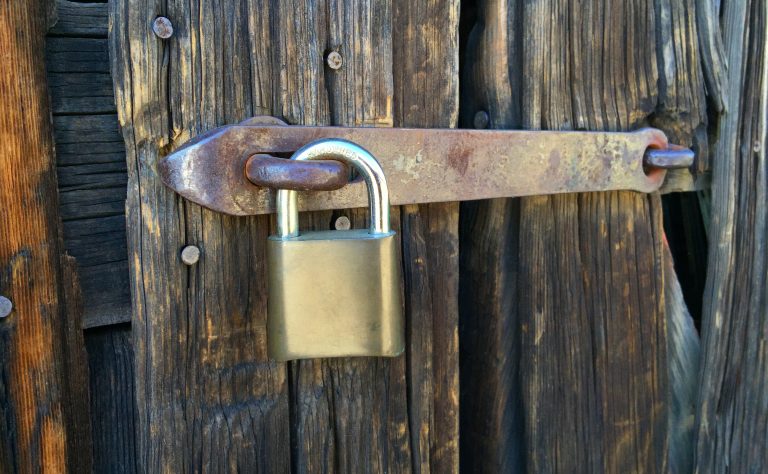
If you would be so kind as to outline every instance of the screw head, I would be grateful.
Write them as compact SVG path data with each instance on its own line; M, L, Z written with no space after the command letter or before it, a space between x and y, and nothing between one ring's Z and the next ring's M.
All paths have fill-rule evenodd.
M200 255L200 249L196 246L190 245L183 248L181 254L181 259L183 263L190 266L195 264L199 261Z
M473 123L475 129L484 129L488 127L490 123L490 118L488 112L481 110L476 112L474 116Z
M152 27L154 32L158 37L162 39L166 39L170 38L173 34L174 30L171 21L167 18L162 16L158 16L154 21Z
M326 59L326 63L331 69L336 70L340 69L343 63L343 59L340 53L336 51L332 51L328 53Z
M349 230L351 227L351 223L349 217L345 216L340 216L335 220L335 224L334 225L336 230Z
M9 316L12 311L13 307L12 302L8 298L4 296L0 296L0 318L5 318Z

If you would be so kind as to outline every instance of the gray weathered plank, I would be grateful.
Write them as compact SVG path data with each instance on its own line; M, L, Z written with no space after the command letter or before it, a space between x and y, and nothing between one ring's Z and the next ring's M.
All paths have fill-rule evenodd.
M129 251L133 267L134 322L139 416L138 458L147 469L211 468L241 466L244 470L381 472L444 468L455 472L457 459L457 353L455 299L457 289L455 204L408 211L408 256L406 273L415 287L437 292L432 299L414 293L410 308L421 319L409 342L413 359L349 359L305 361L286 365L267 361L265 350L264 240L269 230L269 217L237 219L218 215L183 201L162 186L154 171L158 156L204 130L260 113L275 113L294 123L327 123L392 126L394 93L410 93L405 82L399 90L393 86L392 6L391 2L331 2L320 8L313 1L287 4L276 2L184 4L164 13L178 26L170 42L159 42L147 28L153 15L161 11L155 3L115 2L112 45L118 108L128 146L129 194ZM432 60L424 47L412 57L405 57L409 43L402 43L400 53L410 69L453 70L452 79L432 101L447 100L443 113L431 108L422 116L407 117L408 97L401 121L426 125L427 120L456 121L457 2L438 7L447 16L434 16L400 10L414 22L409 36L423 27L440 33L426 44L454 45ZM204 254L199 264L189 270L178 259L178 250L186 243L198 244ZM333 212L301 216L305 227L328 228ZM334 48L344 56L344 66L336 72L324 66L323 53ZM419 84L416 97L431 98L436 88ZM363 225L364 211L347 211L355 224ZM425 341L431 340L443 353L433 355ZM440 275L424 274L423 266L440 270ZM246 409L251 415L244 424L238 421ZM400 229L399 213L394 214L393 226ZM217 391L204 389L216 381ZM172 444L162 450L158 440ZM231 418L232 431L222 424Z
M668 432L667 345L664 313L661 214L659 198L626 193L605 193L464 204L462 208L462 347L466 354L462 363L462 465L491 472L568 472L573 470L598 472L665 471L667 467ZM624 130L642 127L652 118L661 126L677 117L670 134L683 143L695 143L706 128L704 89L692 3L590 1L578 3L557 0L525 2L488 0L479 4L475 26L467 41L462 123L471 126L475 112L487 111L492 128Z
M46 65L48 73L109 73L109 61L107 40L100 38L80 38L48 37L46 44Z
M74 73L70 72L58 73L50 72L48 76L48 83L51 94L53 114L80 114L78 115L116 113L111 75L103 73Z
M97 37L106 38L108 29L108 13L107 2L99 3L89 3L64 0L56 0L57 22L49 31L49 35L63 36L86 37Z
M205 130L268 110L272 94L259 95L270 88L272 76L254 66L272 63L268 32L269 5L260 3L212 2L173 4L165 11L165 1L112 1L111 55L118 113L123 124L129 174L127 210L129 253L133 265L131 277L137 405L137 464L144 472L172 471L196 471L289 472L291 439L286 365L273 363L266 358L264 245L269 231L269 217L238 219L219 215L182 201L162 185L154 170L160 154ZM151 22L160 11L174 21L175 33L169 42L160 41L151 31ZM181 247L195 243L202 251L201 261L193 267L184 266L179 257Z
M711 194L710 243L702 322L702 355L696 426L696 471L705 473L730 472L762 472L768 464L768 311L768 215L766 208L768 181L766 150L768 142L768 7L763 0L730 0L722 2L723 41L727 65L724 95L724 114L717 127Z

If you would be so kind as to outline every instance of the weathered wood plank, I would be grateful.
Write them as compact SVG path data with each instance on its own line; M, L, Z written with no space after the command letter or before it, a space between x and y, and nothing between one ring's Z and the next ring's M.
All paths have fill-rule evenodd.
M76 38L48 37L45 50L46 58L46 66L49 73L109 73L108 43L106 39L98 38Z
M76 145L84 150L89 148L93 144L121 144L121 137L119 131L119 126L115 116L107 114L108 115L61 115L53 117L55 138L57 146L62 145Z
M461 385L461 471L498 472L525 472L524 415L519 377L520 349L520 334L518 318L518 255L519 199L496 199L483 202L462 203L460 236L461 274L460 297ZM521 61L519 48L511 47L513 35L507 28L519 24L520 14L514 4L508 5L506 0L477 1L476 20L471 24L464 54L463 82L461 100L462 126L472 128L475 115L487 113L490 128L511 128L520 125L520 95L511 93L521 89L521 74L509 74Z
M658 102L651 120L652 125L664 130L671 142L693 147L696 152L694 170L698 175L710 170L707 130L707 102L705 96L705 82L702 64L707 56L699 54L699 40L706 32L699 36L695 0L672 1L668 0L656 1L654 11L656 19L656 52L659 62Z
M409 344L413 358L312 360L280 366L265 360L264 242L268 231L268 218L237 219L221 216L183 202L162 186L153 169L160 154L202 131L258 113L277 113L293 123L393 125L392 3L331 2L320 8L313 2L239 4L184 5L166 13L178 27L170 49L146 30L154 5L115 4L113 25L126 25L113 33L113 55L118 107L128 145L129 195L129 248L133 269L139 421L138 458L149 469L191 465L197 468L244 465L252 470L376 472L457 468L457 353L455 299L457 290L456 205L409 211L409 228L413 231L406 273L441 295L412 301L413 317L421 318ZM457 3L436 7L448 16L403 12L413 21L411 35L421 26L440 32L412 57L403 57L411 70L451 70L453 74L438 96L431 86L418 84L415 97L403 101L446 100L444 107L401 119L415 125L439 118L447 125L456 124ZM171 390L183 384L181 374L169 379L183 365L203 381L182 386L206 385L208 377L247 377L249 384L225 385L225 393L197 389ZM250 419L241 435L224 429L221 410L233 417L247 407L264 415ZM174 258L183 243L194 243L203 249L203 260L190 271ZM301 216L305 228L329 228L332 212ZM344 57L344 66L336 72L323 65L323 53L333 48ZM261 433L271 433L269 452L251 445L254 436L264 443ZM454 45L422 64L435 45ZM364 211L347 211L355 224L363 225ZM158 439L173 439L174 447L161 451ZM183 415L197 423L169 422ZM423 273L426 267L441 271L440 277ZM429 353L429 340L445 354ZM178 452L192 452L192 460L180 459ZM406 363L418 371L410 377ZM188 413L201 404L205 411ZM392 224L400 229L398 212Z
M65 301L61 263L62 249L57 211L57 190L44 59L44 35L48 27L49 11L47 2L1 2L0 7L0 56L9 66L0 71L0 151L0 226L3 230L0 245L0 293L13 303L13 312L0 320L0 468L5 472L64 472L77 466L76 454L67 450L78 443L69 437L72 419L64 415L63 410L68 407L69 394L65 382L67 349L74 353L76 348L67 346Z
M768 383L768 271L766 194L768 190L766 151L768 143L768 11L765 1L732 0L722 2L723 43L728 66L724 92L726 113L718 124L712 180L710 238L707 279L704 296L702 327L702 362L697 412L696 471L705 473L726 472L761 472L768 463L768 406L766 394Z
M458 338L459 244L458 239L459 203L440 203L428 205L401 207L406 304L408 319L408 351L409 419L411 432L412 472L459 472L459 343ZM393 4L393 41L394 127L429 127L452 128L458 125L459 89L459 1L453 0L447 2L395 0Z
M136 464L145 472L219 471L286 472L290 469L289 411L286 366L268 361L266 355L266 277L264 244L269 231L269 217L238 219L219 215L182 201L162 185L154 170L158 159L168 149L205 130L271 109L271 55L268 22L270 11L266 3L208 2L173 4L151 1L111 1L112 28L110 42L117 108L126 144L129 179L127 209L128 249L131 273L137 406ZM152 19L162 12L174 22L175 34L167 43L160 40L151 31ZM189 268L180 261L179 251L185 244L195 244L203 251L199 264Z
M63 293L65 297L66 311L64 326L64 359L66 376L62 378L66 394L63 413L68 429L67 450L70 456L67 472L89 472L93 466L92 449L91 417L90 410L88 360L83 332L83 303L76 262L71 256L66 255L62 257L63 283Z
M52 101L52 113L57 114L76 114L80 115L116 113L111 75L102 73L76 73L67 72L63 73L48 73L48 83ZM117 118L115 114L114 118L116 123Z
M137 410L135 399L133 356L130 325L120 325L114 327L91 330L86 332L86 339L88 354L88 367L90 375L90 394L91 412L95 414L92 425L93 451L94 456L93 473L113 473L117 474L143 472L136 463L136 448L135 433Z
M56 0L57 22L49 32L50 35L63 36L88 37L97 37L106 38L108 30L108 10L106 2L100 3L87 3L65 0Z
M392 126L392 62L391 1L365 1L355 5L345 1L329 2L326 9L317 8L314 1L294 1L289 11L277 10L274 20L282 34L276 41L277 61L288 72L279 81L280 99L278 112L290 123L384 126ZM322 359L298 361L290 363L292 420L292 472L406 472L414 462L409 427L405 357L393 359L373 358ZM328 212L304 216L303 229L328 229ZM324 51L337 50L343 58L343 67L334 71L324 65ZM344 213L349 216L353 226L364 226L365 211L349 210ZM392 227L401 232L396 214Z
M663 471L667 468L668 432L668 375L661 236L661 212L659 199L625 192L528 198L510 204L502 200L462 206L462 305L462 349L472 353L462 359L462 413L473 412L462 419L462 463L492 472L511 472L526 469L533 472L588 471L608 472ZM665 5L650 1L636 2L593 1L579 4L563 1L486 1L479 4L477 24L469 37L462 122L471 126L476 112L487 111L491 127L617 130L640 128L652 117L682 116L677 133L686 144L705 128L704 98L692 4ZM657 43L674 32L683 36L666 43L672 51ZM664 91L658 91L659 74L664 74Z

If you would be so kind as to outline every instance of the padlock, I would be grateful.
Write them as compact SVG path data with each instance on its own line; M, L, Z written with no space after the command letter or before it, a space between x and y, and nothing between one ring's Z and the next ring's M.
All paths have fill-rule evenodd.
M368 229L299 232L297 192L289 190L277 190L277 234L268 238L269 296L268 303L268 348L270 357L280 361L311 358L353 356L397 356L404 350L404 330L401 285L402 274L398 254L396 234L390 228L388 187L380 163L367 151L354 143L338 139L324 139L305 146L292 155L292 160L335 159L353 166L366 181L370 211L370 225Z

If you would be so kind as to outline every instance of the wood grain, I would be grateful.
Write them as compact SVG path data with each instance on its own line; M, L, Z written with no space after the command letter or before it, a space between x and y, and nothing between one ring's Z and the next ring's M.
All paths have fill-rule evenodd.
M119 131L111 76L109 72L107 33L107 3L83 3L58 0L56 6L58 20L50 31L46 42L48 81L52 106L61 217L64 222L64 242L67 252L76 258L83 297L84 327L90 327L130 321L130 304L125 223L125 205L127 182L125 148Z
M462 204L462 340L462 465L486 472L544 471L655 472L668 470L668 368L661 237L661 208L658 197L621 192L531 198ZM627 130L655 122L683 143L693 143L704 153L707 126L705 84L701 63L713 64L712 58L701 58L693 2L541 1L526 2L491 0L479 2L472 31L468 35L462 99L462 123L471 127L476 111L487 111L492 128Z
M70 37L99 37L106 38L108 29L108 10L106 2L100 3L87 3L65 0L56 0L57 21L48 33L52 35Z
M699 397L697 411L696 472L760 472L768 463L768 406L766 402L766 385L768 381L768 302L766 238L768 234L765 203L768 180L766 169L766 154L768 127L768 10L764 1L737 0L722 2L723 45L728 66L724 92L726 113L719 122L715 145L717 159L714 163L711 200L710 243L702 322L702 354Z
M266 111L272 98L259 94L272 83L254 63L271 64L267 5L255 3L213 2L173 4L165 11L165 2L111 2L111 25L110 53L118 113L126 143L128 174L127 229L132 292L137 416L136 460L141 472L182 472L206 470L240 470L246 472L287 472L290 466L289 411L286 367L266 360L265 241L269 231L269 218L236 219L218 215L182 201L162 185L155 172L156 161L169 149L204 130ZM158 39L151 30L152 19L161 14L172 19L175 34L168 42ZM180 261L179 252L188 243L199 247L203 254L197 265L189 268Z
M130 325L124 324L88 330L85 335L88 354L88 367L90 379L90 409L92 414L93 466L93 473L126 474L142 471L137 464L136 449L136 420L137 410L135 396L135 375Z
M0 294L10 299L14 308L9 316L0 320L0 472L64 472L77 464L68 448L78 444L67 430L72 418L64 414L65 408L72 408L65 382L67 347L65 301L61 263L62 247L57 209L57 188L44 59L44 36L48 26L50 10L47 2L5 2L0 5L0 54L7 65L0 73L0 140L0 226L3 230L0 242Z
M668 402L669 418L669 473L691 473L694 465L695 416L701 348L700 338L687 307L681 286L678 281L669 246L665 243L664 256L665 273L664 290L666 318L667 322L669 398Z
M408 356L392 359L336 359L277 364L266 359L264 326L266 305L264 243L270 228L269 217L235 218L222 216L182 201L162 185L153 170L159 157L204 130L259 114L281 115L290 123L392 126L396 121L414 126L455 125L457 116L458 4L322 1L208 2L161 9L161 3L114 2L111 50L118 112L127 145L129 185L128 226L134 309L133 321L138 416L137 461L143 470L241 469L268 472L315 472L456 471L458 459L457 204L449 204L404 210L393 215L393 227L402 231L410 326ZM358 227L365 223L364 209L302 215L302 228L330 228L336 215L347 214ZM167 43L159 40L146 28L158 13L172 19L176 33ZM177 258L181 246L193 243L202 249L201 262L188 269ZM394 63L431 79L412 84L393 77ZM334 71L323 64L325 54L333 49L343 55L343 68ZM393 42L393 19L400 17L403 39Z
M427 205L401 207L403 247L410 343L408 355L409 413L414 458L412 472L459 472L459 377L458 302L459 280L459 203L440 203ZM429 127L452 128L458 125L459 89L459 2L396 0L393 5L394 127Z

